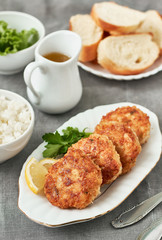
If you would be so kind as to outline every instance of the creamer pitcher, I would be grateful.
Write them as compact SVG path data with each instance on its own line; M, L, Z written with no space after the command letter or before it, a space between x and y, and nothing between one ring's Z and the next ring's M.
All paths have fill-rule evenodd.
M82 86L79 74L77 63L78 56L81 48L81 38L76 33L66 30L62 30L60 31L54 32L48 35L40 42L35 51L35 62L30 63L25 69L24 74L24 79L27 86L27 93L28 97L32 104L42 111L48 113L56 114L65 112L69 110L75 106L79 101L82 95ZM66 60L60 62L47 59L46 55L54 55L56 54L68 56Z

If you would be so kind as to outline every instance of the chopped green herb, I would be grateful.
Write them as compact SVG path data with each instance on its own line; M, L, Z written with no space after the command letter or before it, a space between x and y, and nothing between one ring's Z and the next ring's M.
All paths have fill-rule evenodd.
M70 146L75 143L79 141L81 138L85 138L89 136L92 133L89 133L85 132L85 128L81 133L77 128L70 127L65 128L67 129L62 130L63 134L64 135L60 135L57 130L55 133L48 133L44 135L42 137L44 141L48 143L45 147L46 149L43 153L43 157L55 157L61 154L65 154Z
M0 21L0 55L4 56L10 53L15 53L19 51L29 47L33 45L34 43L38 41L39 37L38 31L37 30L33 28L29 30L22 30L21 32L17 32L17 30L12 28L8 28L8 24L4 21Z

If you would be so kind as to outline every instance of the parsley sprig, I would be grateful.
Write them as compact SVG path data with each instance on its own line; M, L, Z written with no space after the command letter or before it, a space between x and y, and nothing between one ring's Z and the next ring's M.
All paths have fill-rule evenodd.
M85 132L85 128L81 133L77 128L69 127L65 128L67 129L62 130L63 135L60 135L58 131L57 131L54 133L47 133L42 137L44 141L48 143L49 144L45 145L46 150L43 151L43 157L47 158L48 157L55 157L61 154L65 154L70 146L78 141L82 138L84 138L88 137L91 133L87 132Z

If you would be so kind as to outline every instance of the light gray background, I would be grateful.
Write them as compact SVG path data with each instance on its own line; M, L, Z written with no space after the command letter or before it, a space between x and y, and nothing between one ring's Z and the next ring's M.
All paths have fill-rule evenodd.
M134 240L143 229L162 215L162 205L160 205L141 221L134 225L124 229L116 230L110 225L110 221L125 209L130 207L161 191L162 189L162 161L160 161L152 171L143 181L140 185L121 205L111 212L99 218L92 221L74 225L54 229L45 227L37 224L28 219L25 215L21 213L17 206L18 188L18 179L23 164L28 156L42 141L42 135L46 132L50 132L56 129L71 117L81 112L99 105L116 103L123 101L130 101L144 106L156 113L159 118L160 125L162 128L162 72L148 78L136 81L122 82L106 79L95 76L80 69L80 73L83 85L83 95L81 101L73 110L61 115L48 115L34 109L36 118L34 131L30 141L24 150L15 157L0 165L0 240L33 240L37 239L42 240L60 239L69 240L91 239L96 240L100 239L125 240ZM13 10L25 12L33 15L41 20L45 26L47 34L54 31L62 29L68 29L68 23L70 16L79 13L89 13L91 7L95 1L91 0L66 0L62 1L50 0L0 0L0 11L9 10ZM23 79L23 72L9 76L0 75L0 88L10 90L19 94L27 98L25 85ZM116 2L141 10L155 9L162 13L162 0L119 0Z

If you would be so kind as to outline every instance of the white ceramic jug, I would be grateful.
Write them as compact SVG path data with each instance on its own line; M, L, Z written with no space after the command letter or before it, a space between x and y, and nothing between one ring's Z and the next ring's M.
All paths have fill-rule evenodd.
M60 31L54 32L48 35L43 39L40 42L35 51L35 62L30 63L25 69L24 74L24 79L27 86L27 93L28 97L32 104L36 106L40 110L45 112L55 114L62 113L67 111L74 107L79 101L82 95L82 86L79 74L77 63L78 56L80 52L81 46L81 38L76 33L66 30L62 30ZM64 62L55 62L47 59L43 55L54 52L57 52L65 55L71 58Z

